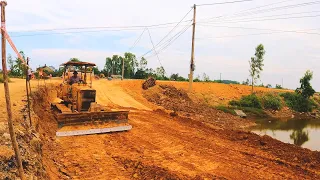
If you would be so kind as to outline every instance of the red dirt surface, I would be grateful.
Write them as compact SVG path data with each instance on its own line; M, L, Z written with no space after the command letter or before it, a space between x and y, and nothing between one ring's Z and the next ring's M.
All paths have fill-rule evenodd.
M227 121L231 116L215 110L211 110L222 115L212 114L209 120L199 117L176 116L172 117L166 109L158 106L173 107L169 100L164 100L164 104L153 104L143 97L144 92L141 88L141 81L112 81L100 80L94 82L94 86L97 90L98 103L102 104L130 109L129 122L133 127L131 131L118 133L72 137L56 138L54 134L57 129L56 123L52 116L47 101L34 103L36 112L41 119L39 127L44 144L43 149L43 162L51 179L182 179L320 179L320 153L278 141L266 136L262 137L252 133L238 130L232 130L223 126L218 126L220 122L212 122L215 116L216 121ZM181 93L182 91L170 87L169 90L156 91L160 97L182 100L188 103L194 103L188 97L194 95ZM233 128L241 127L243 122L236 118L228 121L233 123ZM222 88L224 92L233 86L218 84L217 90ZM180 88L186 88L186 83L168 83ZM214 89L216 84L208 84ZM201 110L200 104L197 108L197 112ZM172 100L178 107L178 101ZM218 97L224 94L213 94ZM197 83L194 89L197 93ZM205 84L198 83L204 88ZM221 116L226 119L217 119ZM166 84L162 82L158 84Z

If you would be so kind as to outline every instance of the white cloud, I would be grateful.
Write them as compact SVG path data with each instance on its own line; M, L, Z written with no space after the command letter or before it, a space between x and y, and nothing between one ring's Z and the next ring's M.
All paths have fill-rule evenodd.
M217 77L217 71L223 73L225 78L243 80L248 76L248 61L254 54L254 49L257 44L262 43L266 46L265 70L261 79L273 84L279 81L279 77L286 76L286 86L293 88L297 86L300 78L306 69L312 69L314 73L314 83L318 82L320 78L320 71L318 50L320 46L319 41L320 36L292 33L284 33L256 36L242 36L238 37L206 39L208 37L229 36L243 34L251 34L269 32L265 31L219 27L207 27L198 25L196 29L196 38L204 37L204 39L197 39L195 48L197 73L201 74L204 72L212 77ZM7 27L9 31L33 30L40 29L100 26L118 26L145 25L179 21L196 1L190 0L167 1L169 0L156 1L138 0L134 1L122 0L113 1L95 0L58 0L54 1L32 0L8 0L7 13ZM143 30L133 31L107 32L81 34L69 34L61 35L68 45L65 49L64 44L51 46L44 44L47 48L39 48L43 44L27 44L35 65L41 63L52 63L56 65L65 61L74 56L84 60L94 61L102 68L105 57L117 52L121 54L130 47ZM186 76L189 70L191 42L191 28L177 40L177 41L159 55L160 59L168 73L177 72ZM225 23L221 22L216 26L234 26L258 28L292 30L319 28L318 18L309 18L307 19L300 19L243 23ZM197 20L200 24L201 19L223 15L230 14L258 6L278 2L280 0L270 0L268 1L258 1L216 6L201 6L197 8ZM314 5L260 14L255 17L279 14L313 11L318 10L320 5ZM106 36L116 38L111 42L102 42L112 47L105 51L88 49L85 42L94 41L101 45L101 39ZM133 50L138 56L152 48L147 32ZM155 45L172 27L150 30ZM148 60L151 67L160 66L155 56ZM300 3L298 0L267 7L268 8ZM197 4L206 3L212 3L212 0L197 0ZM50 36L40 37L35 36L34 39L45 38L50 42ZM191 12L186 19L192 19L192 12ZM22 42L25 40L16 38L13 40ZM320 84L315 84L316 89L320 89ZM73 46L77 45L76 48L69 48ZM19 47L25 50L26 47ZM246 16L245 18L254 16Z
M103 68L105 63L105 59L107 56L111 56L115 54L119 54L119 52L103 51L88 50L82 49L33 49L30 56L32 57L31 64L34 68L35 67L39 65L50 64L57 66L67 61L71 58L74 57L78 58L83 61L94 62L99 68Z

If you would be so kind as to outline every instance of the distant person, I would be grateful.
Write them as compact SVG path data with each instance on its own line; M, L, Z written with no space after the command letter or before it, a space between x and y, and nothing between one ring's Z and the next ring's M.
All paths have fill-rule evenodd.
M73 75L71 78L70 76L69 83L71 85L75 83L80 83L78 82L83 81L76 75L78 74L76 70L75 72L74 70Z

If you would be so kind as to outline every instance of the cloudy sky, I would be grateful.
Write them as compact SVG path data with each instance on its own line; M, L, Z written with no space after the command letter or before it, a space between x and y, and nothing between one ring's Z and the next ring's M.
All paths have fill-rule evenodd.
M7 0L6 13L7 29L15 44L19 50L23 50L27 56L31 58L31 64L33 68L43 64L57 66L72 57L77 57L84 61L91 61L96 63L100 69L104 66L105 58L114 54L122 54L130 49L141 33L141 38L131 51L139 57L152 49L148 30L144 30L144 26L160 24L166 24L159 26L152 26L148 28L153 41L155 45L172 30L176 23L184 17L194 4L208 4L218 2L234 1L232 0L222 0L218 1L208 0L177 0L173 1L165 0L137 0L133 1L125 0L110 1L100 0L57 0L53 1L45 0ZM219 79L220 72L223 79L237 80L241 82L248 78L249 60L254 54L254 48L261 43L265 46L266 52L264 70L261 75L261 83L274 85L283 83L284 87L295 89L299 84L299 80L306 70L311 69L314 73L313 85L317 91L320 91L320 68L319 64L320 56L320 1L310 0L255 0L248 2L218 5L197 6L197 19L195 49L196 76L205 73L212 79ZM153 51L145 55L148 60L148 66L154 68L163 65L168 75L174 72L187 77L190 61L192 28L190 27L193 10L185 18L156 48L159 54L159 61ZM8 53L13 54L12 50L8 46Z

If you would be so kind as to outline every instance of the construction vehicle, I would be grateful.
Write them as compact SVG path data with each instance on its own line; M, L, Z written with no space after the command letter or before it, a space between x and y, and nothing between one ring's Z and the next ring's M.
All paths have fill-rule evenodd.
M60 128L64 126L89 125L89 123L94 124L112 124L113 127L102 128L81 130L56 132L56 136L67 136L91 134L107 133L108 132L125 131L129 130L133 127L128 124L128 117L129 111L125 110L112 110L105 106L97 104L96 99L96 90L92 86L92 68L97 65L93 63L85 62L77 62L69 61L61 65L64 69L62 80L63 81L57 89L57 99L51 105L54 116L57 121ZM70 84L72 76L78 76L75 78L79 79L79 82Z

